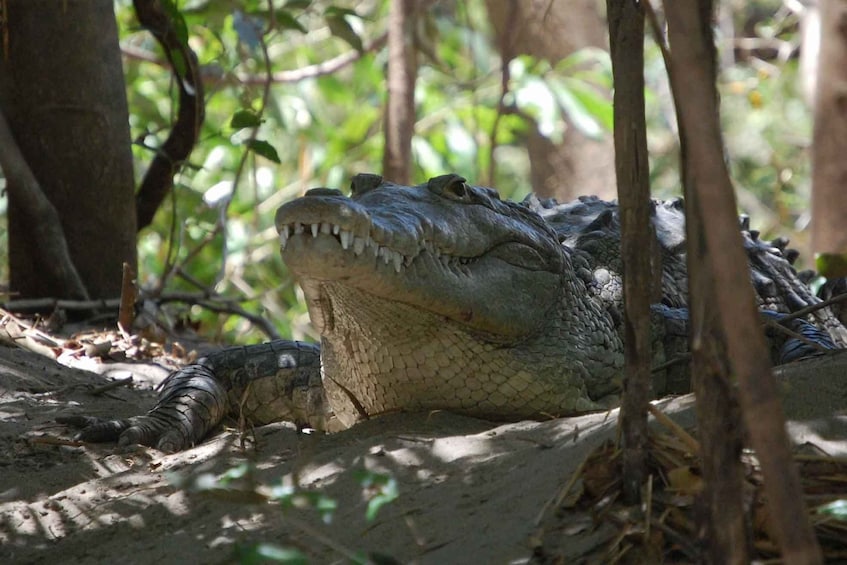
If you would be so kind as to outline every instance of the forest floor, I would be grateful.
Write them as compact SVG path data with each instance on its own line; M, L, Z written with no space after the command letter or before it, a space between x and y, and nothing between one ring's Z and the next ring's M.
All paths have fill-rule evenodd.
M70 441L74 432L54 422L58 414L82 414L123 417L145 412L155 400L152 388L169 370L154 363L103 365L97 373L68 368L28 351L0 346L0 563L239 563L235 551L264 543L297 550L312 563L371 561L381 563L472 563L581 562L596 559L619 533L612 525L595 525L588 512L564 503L572 477L591 452L616 435L618 411L538 422L498 424L441 412L394 415L372 420L333 435L305 434L283 423L265 426L243 434L229 427L190 451L167 455L149 447L81 444ZM807 371L791 388L789 410L793 440L835 457L847 457L847 374L843 363L839 371ZM663 400L658 407L686 427L694 423L691 397ZM103 385L132 372L134 385L102 390ZM386 501L373 516L367 516L381 495ZM273 486L297 487L298 496ZM267 501L276 492L286 504ZM215 479L229 472L228 485Z

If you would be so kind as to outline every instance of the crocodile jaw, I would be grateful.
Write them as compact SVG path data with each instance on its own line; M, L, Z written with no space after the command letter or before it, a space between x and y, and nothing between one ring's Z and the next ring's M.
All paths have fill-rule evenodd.
M325 391L335 416L346 427L362 419L399 410L448 410L496 420L540 418L600 409L587 395L585 375L570 368L563 369L560 344L565 340L557 327L550 328L550 334L508 348L480 338L457 324L446 323L442 317L404 304L390 302L344 284L320 282L321 313L332 322L322 330L321 348Z
M561 252L555 239L552 244L509 217L481 206L460 206L440 199L423 186L387 188L350 199L327 189L318 189L282 207L276 215L283 260L297 276L305 290L313 322L321 329L332 316L320 311L322 301L318 289L323 282L335 282L348 285L383 299L413 306L461 325L492 342L513 343L542 331L561 294Z

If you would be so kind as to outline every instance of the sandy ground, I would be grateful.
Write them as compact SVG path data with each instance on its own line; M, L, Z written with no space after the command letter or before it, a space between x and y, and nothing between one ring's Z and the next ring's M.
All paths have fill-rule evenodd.
M563 563L576 563L616 533L607 528L593 529L586 515L560 511L553 502L589 451L616 433L617 411L548 421L499 424L443 413L396 415L374 420L331 436L303 434L284 424L265 426L245 436L229 428L193 450L171 455L136 446L120 450L113 445L65 445L51 442L53 438L71 438L71 431L53 421L59 413L126 416L146 411L155 397L150 387L168 373L162 368L122 366L110 376L69 369L27 352L0 347L0 563L235 563L234 548L263 541L298 550L313 563L349 562L352 554L387 563L522 563L533 561L533 548L542 545L546 556L557 555ZM832 455L847 455L847 359L843 355L839 365L829 369L807 368L785 381L792 432L797 442L810 442ZM248 479L268 486L296 484L308 496L333 499L337 506L326 524L313 504L286 508L260 501ZM377 491L361 482L364 476L389 477L396 481L398 498L384 505L370 522L366 517L369 497ZM179 487L174 484L197 485L249 461L256 471L223 489ZM662 409L686 425L692 424L692 400L683 397L662 402ZM140 384L137 388L120 387L95 396L90 390L132 370Z

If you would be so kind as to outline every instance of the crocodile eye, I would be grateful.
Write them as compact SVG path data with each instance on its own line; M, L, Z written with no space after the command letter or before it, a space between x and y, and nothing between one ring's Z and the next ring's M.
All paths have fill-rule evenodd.
M351 180L351 191L352 195L360 195L378 187L383 184L383 177L375 174L363 174L356 174Z
M466 183L466 179L458 175L452 174L436 177L429 180L428 187L434 193L449 199L464 202L470 202L470 191Z

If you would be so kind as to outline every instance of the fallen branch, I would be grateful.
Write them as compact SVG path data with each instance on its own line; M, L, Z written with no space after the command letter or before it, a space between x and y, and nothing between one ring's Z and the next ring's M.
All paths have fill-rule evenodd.
M58 350L64 347L65 340L57 338L37 329L34 325L24 321L5 310L0 309L0 342L39 354L55 360L58 356Z

